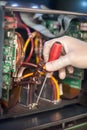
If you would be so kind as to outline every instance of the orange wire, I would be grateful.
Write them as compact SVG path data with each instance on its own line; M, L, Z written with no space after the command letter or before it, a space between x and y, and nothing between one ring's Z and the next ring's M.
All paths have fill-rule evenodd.
M33 75L33 72L26 74L25 75L20 78L23 79L24 79Z

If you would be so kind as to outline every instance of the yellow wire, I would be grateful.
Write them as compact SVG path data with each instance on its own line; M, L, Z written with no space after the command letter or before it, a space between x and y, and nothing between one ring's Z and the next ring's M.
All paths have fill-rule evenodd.
M57 99L59 102L60 98L60 91L59 86L57 80L53 77L55 76L51 76L51 78L54 82L56 87L57 95Z
M30 37L28 37L28 38L24 45L23 50L23 52L24 54L30 41ZM32 36L33 39L35 37L37 33L35 32L34 32L31 34Z
M35 40L35 46L37 49L38 45L38 37L36 37Z
M37 36L35 39L35 49L39 49L38 48L38 45L39 41ZM36 61L37 65L39 62L39 58L37 54L36 55ZM37 51L38 51L39 50L37 50Z
M54 76L51 76L51 81L52 79L55 84L57 95L57 99L59 102L60 98L60 91L58 83ZM33 75L33 72L26 74L24 76L23 75L21 79L23 79L29 77ZM41 75L46 74L44 72L40 72Z
M30 41L30 38L28 38L24 45L23 49L23 53L25 53L27 47Z

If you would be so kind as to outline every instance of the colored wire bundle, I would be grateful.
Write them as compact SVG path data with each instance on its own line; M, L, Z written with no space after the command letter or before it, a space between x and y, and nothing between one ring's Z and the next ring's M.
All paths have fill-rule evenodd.
M51 79L50 77L53 88L54 100L55 101L59 101L60 99L60 91L58 83L54 76L51 76ZM33 72L26 74L25 75L20 78L23 79L24 79L29 77L33 75ZM41 75L45 74L41 72L40 72Z

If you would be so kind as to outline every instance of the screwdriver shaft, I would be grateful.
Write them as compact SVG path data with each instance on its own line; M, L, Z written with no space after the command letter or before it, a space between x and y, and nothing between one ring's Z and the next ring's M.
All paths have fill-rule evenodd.
M37 98L36 104L38 104L40 98L45 85L47 79L47 75L46 75L42 85L41 89Z

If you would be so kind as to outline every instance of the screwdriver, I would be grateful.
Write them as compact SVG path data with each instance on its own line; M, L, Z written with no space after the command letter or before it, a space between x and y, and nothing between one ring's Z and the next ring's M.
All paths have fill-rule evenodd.
M49 56L49 58L48 62L53 61L59 58L61 54L62 50L62 44L59 42L55 42L51 48ZM47 79L48 78L47 74L49 73L47 73L44 80L42 85L41 88L41 89L38 96L35 104L37 105L41 96L43 90Z

